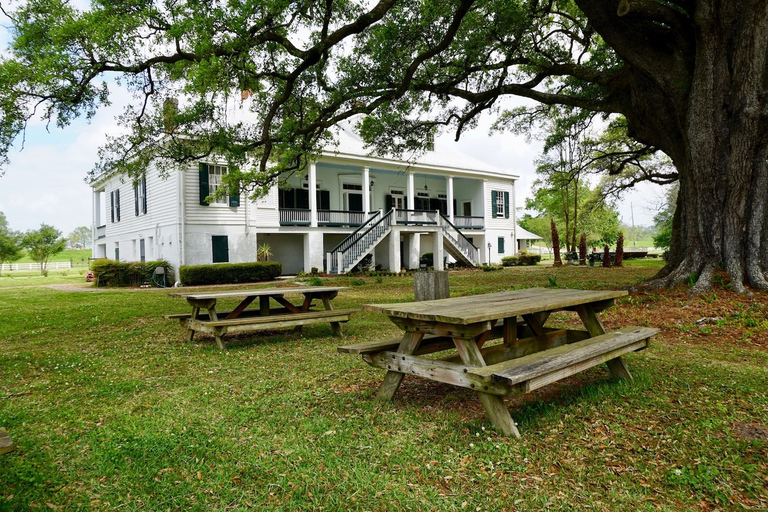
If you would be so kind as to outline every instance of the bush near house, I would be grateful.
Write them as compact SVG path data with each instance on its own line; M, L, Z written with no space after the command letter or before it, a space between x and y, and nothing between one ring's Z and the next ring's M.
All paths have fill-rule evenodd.
M509 256L502 258L502 265L506 267L513 266L533 266L538 264L541 260L541 255L535 254L522 254L518 256Z
M219 284L228 284L252 282L271 280L281 275L282 271L282 263L272 261L258 261L248 263L199 265L195 266L181 266L179 270L180 280L185 286Z
M122 262L114 260L104 259L98 259L91 262L91 269L94 275L96 281L96 285L100 287L137 287L147 283L158 285L153 278L155 271L158 267L164 268L165 272L164 283L173 283L172 266L166 261L160 260L145 262Z

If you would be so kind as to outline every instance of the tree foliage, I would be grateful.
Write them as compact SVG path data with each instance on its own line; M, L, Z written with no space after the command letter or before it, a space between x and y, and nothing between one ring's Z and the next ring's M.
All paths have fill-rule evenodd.
M116 82L137 96L121 119L127 134L110 140L94 173L126 171L137 177L151 161L182 163L216 153L229 159L228 187L259 191L286 172L302 171L309 155L330 140L329 127L342 120L366 113L358 127L375 148L400 153L428 147L437 129L452 129L458 136L486 112L499 116L499 127L537 121L551 105L560 105L607 117L622 116L635 146L622 147L606 170L622 174L625 165L661 149L673 162L675 171L635 173L629 180L681 181L669 260L655 284L668 286L693 273L702 275L693 293L707 289L716 265L724 266L737 290L745 291L743 283L768 290L768 221L765 190L768 186L768 102L763 100L768 86L768 14L764 0L725 2L714 0L383 0L377 2L250 0L228 3L157 0L95 0L81 11L73 3L26 0L8 12L14 37L10 56L0 63L0 158L30 120L38 117L63 127L79 116L91 117L108 100ZM538 103L527 109L504 109L504 97L519 96ZM241 90L250 96L239 115Z
M79 226L67 235L67 242L70 249L83 248L90 248L92 241L92 236L91 229L86 226Z
M0 211L0 267L7 262L12 262L20 259L23 253L23 248L21 244L21 238L19 234L11 230L8 224L7 219L4 214Z
M62 236L61 231L49 225L43 223L38 230L32 230L25 233L22 243L27 250L30 257L41 265L41 275L46 275L46 268L48 263L53 256L63 251L66 246L66 241Z

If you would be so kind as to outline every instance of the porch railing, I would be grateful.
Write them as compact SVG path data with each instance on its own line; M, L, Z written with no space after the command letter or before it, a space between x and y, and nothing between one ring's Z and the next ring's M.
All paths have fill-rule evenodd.
M371 212L367 214L364 212L329 210L318 210L318 225L323 226L360 226L364 224L369 217L378 215L378 212Z
M480 216L454 216L453 224L457 227L463 229L484 229L484 217Z
M395 223L403 225L437 225L440 214L438 210L418 210L396 209L395 212Z
M300 209L279 208L279 221L281 226L309 226L311 223L311 210Z

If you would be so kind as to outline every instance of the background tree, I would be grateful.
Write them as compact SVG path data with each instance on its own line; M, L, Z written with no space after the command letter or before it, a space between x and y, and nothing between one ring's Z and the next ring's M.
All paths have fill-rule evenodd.
M541 237L543 242L551 253L552 251L552 233L550 225L550 219L548 219L543 216L534 217L527 213L518 218L518 224L524 229Z
M768 103L763 98L768 86L768 11L763 0L581 0L550 2L535 0L457 0L449 2L382 0L375 2L285 2L274 0L241 3L173 2L116 3L96 0L81 12L70 2L21 1L8 13L14 37L11 52L0 65L0 157L4 157L30 118L40 116L63 127L79 115L90 116L110 99L107 80L116 79L138 97L121 118L127 134L108 142L95 173L124 170L138 177L150 161L183 163L214 153L225 155L231 168L223 194L238 187L261 191L284 173L304 170L309 155L329 139L329 126L359 114L370 114L360 125L361 133L378 147L400 154L429 146L436 130L447 126L458 134L473 127L481 114L503 110L501 99L515 94L545 105L564 105L607 116L620 115L626 119L626 131L647 151L661 150L673 161L680 183L668 263L652 285L669 286L696 272L700 276L692 294L709 288L716 266L723 265L737 291L746 291L744 283L767 290L768 250L768 167ZM254 121L231 121L229 100L241 91L249 91ZM501 121L539 118L546 109L511 110ZM172 123L164 122L162 105L171 97L179 101Z
M623 266L624 244L624 233L619 233L616 245L615 256L614 261L614 265L619 267Z
M586 265L587 251L587 243L586 234L582 233L580 237L579 246L579 265Z
M562 262L560 254L560 247L559 234L554 219L551 219L550 222L552 244L554 255L554 267L562 266Z
M47 265L51 257L63 251L66 246L66 241L62 236L61 231L49 225L43 223L39 229L28 231L23 238L23 245L27 250L30 257L41 265L41 275L47 275Z
M91 229L86 226L81 226L74 229L67 237L67 241L69 249L87 248L91 248L92 238Z
M12 262L18 260L23 255L20 236L8 230L0 230L0 269L5 262Z
M656 235L653 238L654 246L668 251L672 241L673 220L675 215L677 199L679 187L674 184L667 192L665 201L658 213L654 217L654 225L657 231Z

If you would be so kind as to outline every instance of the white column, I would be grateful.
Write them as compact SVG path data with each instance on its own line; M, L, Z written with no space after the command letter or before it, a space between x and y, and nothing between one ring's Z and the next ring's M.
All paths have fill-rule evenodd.
M304 272L310 273L313 266L319 270L323 270L323 260L324 252L323 233L318 231L311 231L304 235Z
M400 272L402 265L400 255L400 231L393 228L388 236L389 239L388 250L389 267L392 272Z
M312 162L309 167L309 195L310 217L310 227L317 227L318 223L317 208L317 186L316 163Z
M421 267L419 261L421 253L421 235L418 233L411 233L406 238L407 263L408 262L407 268L410 270L417 270Z
M448 217L451 223L454 223L454 214L455 216L454 207L454 200L453 177L449 175L446 179L447 191L447 209Z
M433 263L435 270L444 270L444 258L445 258L443 242L443 237L442 233L436 231L433 235Z
M371 209L370 198L370 169L366 167L363 170L363 209L367 219L367 217Z
M409 210L414 210L415 200L414 173L408 170L407 177L407 203L406 208Z

